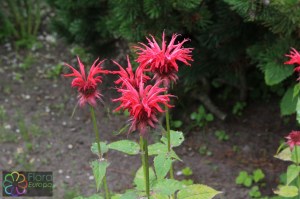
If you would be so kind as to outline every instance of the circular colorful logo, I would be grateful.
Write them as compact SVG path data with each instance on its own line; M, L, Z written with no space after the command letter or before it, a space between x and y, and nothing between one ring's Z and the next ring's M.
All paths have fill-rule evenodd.
M26 179L24 174L19 174L21 173L15 171L5 175L3 183L3 187L5 194L6 194L10 196L18 196L23 195L26 193L26 189L28 186L28 182Z

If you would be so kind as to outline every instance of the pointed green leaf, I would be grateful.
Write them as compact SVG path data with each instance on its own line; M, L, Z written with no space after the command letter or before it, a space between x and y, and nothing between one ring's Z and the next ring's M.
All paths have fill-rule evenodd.
M108 152L108 147L106 143L104 142L100 142L100 147L101 151L102 155L101 153L102 156L106 153ZM93 153L97 155L98 155L98 147L97 143L93 143L91 147L92 154Z
M180 190L186 187L182 182L172 179L162 179L164 180L159 180L158 182L154 184L153 189L153 190L155 193L159 193L165 195L169 195L169 196L173 194L178 190Z
M149 145L148 148L148 152L149 156L154 155L162 154L166 154L168 151L167 145L162 143L154 143L156 144Z
M109 144L108 147L111 149L119 151L130 155L134 155L138 154L140 150L140 146L136 142L128 140L121 140Z
M105 160L100 160L102 161L96 160L91 163L91 164L93 172L94 178L95 178L97 191L99 190L102 182L102 180L106 173L106 170L109 165L109 163Z
M140 167L136 173L134 180L134 184L135 184L137 190L145 191L145 185L144 174L143 167ZM151 188L153 184L156 179L155 174L152 168L150 166L149 171L149 178L150 188Z
M265 68L265 81L267 85L271 86L279 83L291 75L292 75L293 71L293 67L280 64L274 61L275 62L269 61L271 62L266 63Z
M290 147L286 148L274 156L276 158L280 159L284 161L292 161L292 154L290 148L288 148Z
M212 188L205 185L197 184L194 185L191 185L186 187L186 188L179 191L177 195L177 199L211 199L218 194L222 192L217 191Z
M170 169L172 162L171 158L166 156L165 154L160 154L154 158L154 166L157 178L159 179L163 179L166 176Z
M293 93L293 98L297 97L299 95L300 89L300 83L298 83L294 86Z
M295 186L280 186L279 189L274 191L274 193L283 197L294 197L298 195L298 188Z
M181 145L184 140L184 137L182 132L178 131L170 130L171 147L176 147ZM168 143L167 139L166 137L162 137L161 141L166 144Z
M298 98L293 98L293 88L289 88L284 95L280 103L281 114L282 116L287 115L289 115L295 113L297 104Z
M288 185L299 175L300 167L295 165L290 165L289 167L288 165L287 172L287 185Z

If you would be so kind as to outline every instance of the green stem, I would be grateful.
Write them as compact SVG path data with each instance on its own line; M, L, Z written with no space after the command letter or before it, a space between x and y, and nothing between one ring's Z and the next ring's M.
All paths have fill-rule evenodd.
M296 165L298 168L299 165L297 148L299 147L295 146L294 148L296 157ZM300 199L300 176L298 173L298 198Z
M171 152L171 142L170 127L170 120L169 109L165 104L166 120L166 126L167 134L168 148L168 152ZM172 164L171 162L170 171L170 178L173 179L174 179L173 168ZM164 93L167 94L167 92Z
M93 124L96 140L96 141L98 148L98 154L101 161L102 158L101 146L100 143L99 132L96 119L95 114L94 108L91 106L90 105L91 116ZM105 191L106 199L110 199L110 195L107 183L106 176L104 176L103 179L103 183Z
M148 199L150 198L150 192L149 175L149 168L148 151L148 145L147 140L140 136L140 145L142 156L142 161L144 176L146 190L146 194Z

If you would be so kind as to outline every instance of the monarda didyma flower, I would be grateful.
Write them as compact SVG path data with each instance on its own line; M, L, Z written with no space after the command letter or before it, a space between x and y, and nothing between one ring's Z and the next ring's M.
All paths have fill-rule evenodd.
M72 80L71 86L77 88L78 92L79 104L81 106L85 105L87 103L91 105L92 106L96 106L96 99L100 99L101 95L98 89L97 90L98 84L102 82L100 74L107 74L110 72L101 68L101 65L104 61L105 60L99 61L99 58L95 60L89 71L88 75L86 76L85 70L85 66L81 62L79 57L77 57L77 58L79 65L79 71L70 65L66 63L64 64L67 66L72 70L72 73L68 74L64 74L65 77L74 77L73 82Z
M119 75L119 79L114 82L117 85L121 84L121 87L127 86L126 85L124 81L125 81L129 82L134 88L138 88L139 86L139 81L141 78L143 82L150 80L150 77L146 76L143 72L143 68L139 67L136 70L134 74L128 55L127 57L127 68L125 69L118 63L114 61L112 62L115 64L119 67L120 70L118 71L112 71L113 74L117 74Z
M177 78L178 66L177 61L183 62L186 65L190 66L189 61L193 61L191 53L193 49L191 48L183 48L183 44L189 40L185 39L177 44L174 44L178 36L177 34L173 34L170 42L167 47L165 40L165 35L163 32L162 39L162 43L161 48L158 44L152 35L150 35L152 40L147 37L148 45L140 43L141 46L134 46L138 50L137 54L139 55L136 61L140 63L140 67L148 69L154 74L154 79L163 81L165 86L169 86L170 82L176 82Z
M290 60L285 62L284 64L286 64L291 65L296 64L296 68L295 66L294 71L299 72L300 72L300 55L298 51L296 49L292 48L293 49L289 52L291 53L284 56L290 57Z
M117 111L121 109L129 111L131 118L130 120L131 124L128 133L138 130L141 136L146 136L149 127L155 128L155 124L158 123L157 114L165 111L159 106L165 105L171 107L169 104L171 95L165 94L163 93L168 89L160 87L161 81L157 81L154 85L147 85L145 88L145 84L141 79L139 82L138 88L135 88L130 82L123 78L124 87L117 89L122 95L120 98L112 100L115 102L121 102L120 106L114 111Z
M295 147L293 146L300 146L300 131L292 131L292 133L291 131L287 137L286 136L287 140L287 143L289 146L291 150Z

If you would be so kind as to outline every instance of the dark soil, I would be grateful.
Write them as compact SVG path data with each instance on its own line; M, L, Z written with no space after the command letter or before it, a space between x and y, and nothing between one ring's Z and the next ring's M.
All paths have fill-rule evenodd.
M79 193L86 195L95 193L95 184L89 163L97 157L90 152L91 143L95 140L88 108L77 109L73 118L70 117L77 102L76 92L70 88L70 79L66 79L60 76L50 78L46 75L53 67L62 62L72 63L77 66L75 56L70 53L71 47L60 41L52 43L43 37L39 37L43 47L30 53L34 60L28 69L21 69L20 65L28 55L28 51L21 50L18 54L11 50L7 44L0 47L0 105L6 113L0 120L0 168L4 170L53 171L55 185L54 198L68 198ZM267 102L249 102L241 117L230 115L226 121L220 121L216 119L204 129L197 128L187 133L185 143L175 150L184 161L175 163L175 171L177 180L185 178L178 171L188 166L192 169L193 173L191 177L196 183L203 183L223 192L218 198L227 199L248 199L249 189L235 184L235 179L241 170L251 172L260 167L266 175L265 186L260 188L264 195L271 195L273 190L277 186L280 173L285 171L287 165L273 157L280 142L288 132L296 126L294 122L284 122L280 116L278 99ZM138 135L114 135L113 132L117 131L126 123L127 119L124 115L116 115L111 112L115 106L110 102L114 92L109 89L114 86L112 80L105 78L101 89L103 94L104 104L98 107L96 112L102 140L110 142L122 139L138 140ZM132 187L134 173L141 165L139 156L127 156L111 150L107 157L111 164L108 170L108 181L110 189L117 193ZM229 141L219 141L213 133L217 130L224 130L229 136ZM200 155L199 148L205 145L212 152L212 156ZM31 143L32 147L26 147L26 143Z

